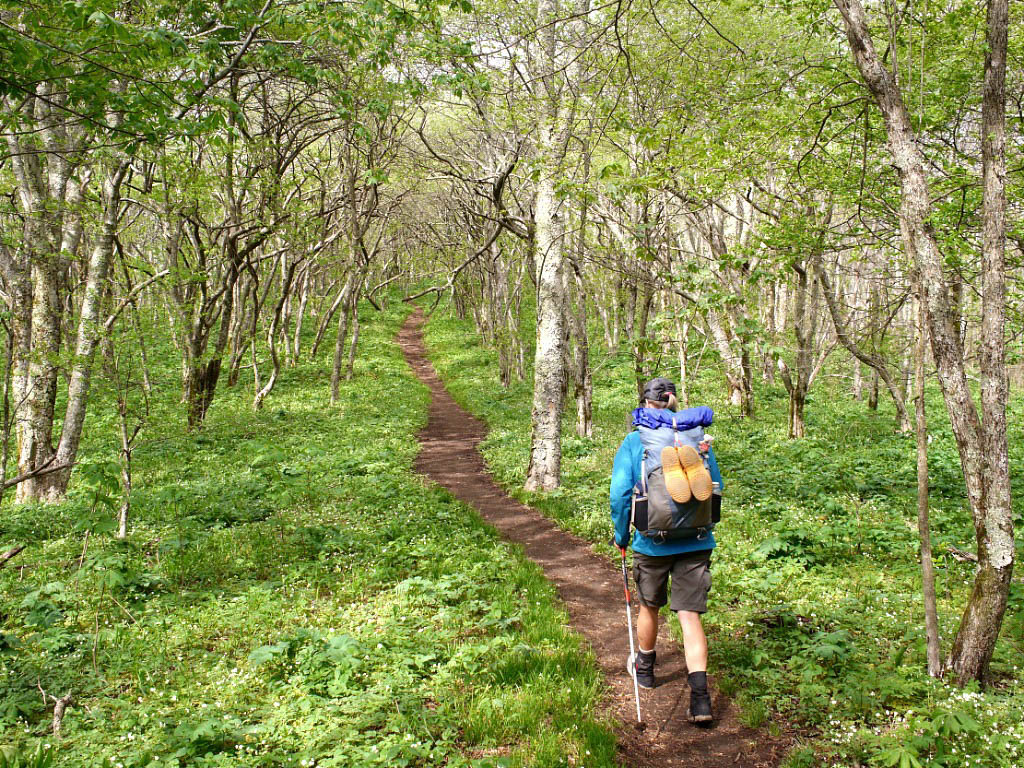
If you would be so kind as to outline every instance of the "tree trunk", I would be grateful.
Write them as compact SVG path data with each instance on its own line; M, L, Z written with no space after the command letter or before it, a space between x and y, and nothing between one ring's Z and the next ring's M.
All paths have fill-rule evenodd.
M607 286L600 287L604 281L598 278L598 286L596 308L602 324L604 342L606 351L611 352L614 348L614 343L611 326L611 315L613 303L607 300Z
M638 398L642 393L644 385L649 378L649 371L647 365L647 355L649 346L647 336L652 304L654 295L653 288L650 282L645 280L642 290L639 294L639 315L631 339L634 362L634 373L636 381Z
M690 321L683 321L681 315L682 310L680 305L681 301L677 297L674 320L677 338L677 352L680 375L678 387L679 402L685 407L689 408L688 361L688 335L690 327Z
M300 357L301 347L301 338L309 295L310 289L309 287L311 267L305 274L302 286L298 309L296 313L294 334L292 340L292 360L291 365L295 365Z
M10 455L10 444L12 427L11 412L11 395L13 383L13 375L15 359L15 338L13 330L9 330L4 346L3 391L0 416L1 420L0 425L0 504L2 502L6 487L8 466Z
M577 260L572 263L576 289L576 304L575 311L571 311L572 333L574 341L572 366L573 374L574 393L576 402L576 432L579 437L593 437L592 401L593 395L593 383L590 363L589 346L587 331L586 291L580 266L583 248L578 244ZM582 228L578 237L582 239Z
M299 262L294 262L287 265L281 287L281 294L275 308L267 335L267 340L272 362L272 372L265 385L256 392L253 402L253 409L258 410L262 407L263 401L272 392L281 369L281 361L277 352L278 332L279 326L282 322L283 310L291 295L291 289L295 271Z
M744 378L741 357L733 348L733 344L723 323L721 316L717 311L711 310L706 314L706 322L715 347L722 361L729 390L730 403L741 408L741 412L746 413L747 405L745 404L746 396L744 389Z
M878 398L878 379L883 381L891 395L901 423L906 422L906 406L902 399L901 392L883 359L860 348L853 339L842 315L830 281L820 258L815 258L815 269L826 305L829 309L837 339L857 360L871 367L873 372L872 386L869 395L869 408L877 408Z
M348 333L349 314L346 306L340 313L333 357L330 390L330 405L336 404L340 395L341 370L344 358L345 341Z
M805 437L805 424L804 413L806 398L805 394L794 389L790 396L789 409L789 438L801 438Z
M224 279L225 284L221 292L220 324L216 341L208 359L204 361L209 324L214 321L203 316L212 309L198 310L188 341L188 370L185 388L185 399L188 425L190 430L200 429L213 400L222 367L223 357L230 339L231 321L235 310L234 301L234 287L238 277L238 264L233 260ZM256 295L254 310L254 325L260 304Z
M918 295L917 340L915 347L915 401L917 462L917 494L918 528L921 549L922 589L925 613L925 627L927 654L927 669L930 676L938 678L941 674L941 654L938 627L934 568L930 530L929 511L928 439L925 400L925 350L927 330L923 299Z
M122 446L120 453L121 457L121 470L123 491L125 495L118 513L118 529L115 537L121 541L127 539L127 528L130 511L132 486L132 476L131 457L132 451L127 430L127 426L124 421L125 415L122 413L120 427Z
M550 490L560 485L561 445L560 429L564 403L566 334L565 329L566 307L562 222L557 212L558 200L554 184L561 176L567 137L567 119L563 109L561 79L565 74L558 71L556 56L559 4L558 0L537 0L537 10L543 75L541 81L542 104L537 148L540 170L535 199L535 254L537 293L537 328L534 367L531 449L525 484L526 490Z
M21 409L18 419L18 473L24 474L40 468L54 460L53 425L58 373L57 362L60 347L61 333L59 321L57 254L37 251L31 255L32 307L31 311L30 354L27 364L26 382L20 402ZM46 499L51 482L47 476L29 478L18 486L16 496L18 504Z
M68 466L47 476L49 500L60 500L65 495L81 440L87 408L95 351L102 332L101 312L108 274L114 251L114 241L120 214L121 186L129 167L128 161L123 161L107 178L103 187L104 216L102 230L92 252L80 314L74 362L68 387L68 399L55 463Z
M346 275L342 286L328 310L321 319L310 353L310 359L314 359L317 353L325 332L331 321L338 309L346 300L350 287L351 275Z
M228 381L228 387L234 387L237 383L243 357L251 339L243 338L245 328L250 325L246 322L246 315L249 295L252 285L249 279L243 279L239 288L239 281L236 281L235 289L237 297L234 301L233 312L230 334L230 350Z
M13 322L16 339L13 379L18 447L18 474L36 471L54 462L53 427L62 334L61 317L66 310L60 293L68 288L61 275L76 251L81 233L81 217L72 212L67 226L70 208L81 200L81 186L68 183L73 169L69 158L74 149L60 120L64 117L59 105L66 99L52 80L18 100L17 107L8 102L3 106L16 115L25 130L5 133L10 165L16 183L14 196L22 222L22 241L12 273ZM54 481L47 475L27 479L17 486L16 501L29 502L47 498Z
M952 289L944 274L944 259L931 223L932 208L925 162L898 86L874 49L861 0L834 0L842 14L855 62L884 116L890 148L901 186L899 217L904 248L919 270L933 356L958 449L977 538L978 566L974 586L952 647L950 664L959 685L972 680L984 681L1005 611L1015 555L1006 434L1005 299L1005 73L1008 8L1007 0L990 0L988 8L988 36L982 106L983 214L981 389L982 413L980 418L967 381L959 323L958 290Z
M987 44L982 106L983 212L982 305L981 348L979 358L982 420L979 444L975 447L965 439L961 452L966 478L968 459L978 465L975 478L972 502L978 547L979 571L953 646L949 662L960 685L974 679L984 680L1006 608L1015 554L1009 470L1006 414L1008 389L1005 361L1005 211L1006 207L1005 110L1005 85L1008 27L1008 0L989 0L987 15ZM959 400L969 396L960 356L960 368L951 382ZM974 437L963 424L966 438ZM940 373L948 366L940 363Z
M629 344L633 345L635 341L635 325L638 289L636 277L634 273L635 265L629 264L625 267L628 271L624 281L625 301L621 314L623 331Z
M352 314L351 325L352 333L347 360L345 380L350 382L354 376L354 362L356 355L360 330L360 324L358 310L358 302L354 302L352 309Z
M563 364L565 341L564 317L566 302L562 272L562 247L555 209L557 202L554 186L557 163L547 157L537 189L535 222L537 257L537 325L532 423L531 453L525 486L527 490L548 490L559 486L561 455L560 432L564 387L564 368ZM550 127L542 129L547 136L545 151L550 153ZM550 4L541 0L540 7Z

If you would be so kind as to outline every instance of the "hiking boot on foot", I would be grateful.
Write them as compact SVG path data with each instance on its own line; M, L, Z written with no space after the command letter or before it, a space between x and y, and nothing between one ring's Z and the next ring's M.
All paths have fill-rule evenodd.
M678 503L686 503L692 498L691 487L676 449L674 446L668 446L662 449L661 458L665 484L671 498Z
M710 693L706 692L701 693L695 691L691 691L690 708L689 715L691 722L699 724L705 724L710 723L713 719Z
M697 501L706 501L712 494L713 488L711 476L698 453L692 446L684 445L677 449L679 463L685 476L693 496ZM665 470L666 486L668 483L668 474Z
M655 651L640 651L637 655L635 663L635 673L638 686L642 688L650 689L655 687L654 668L656 653ZM632 675L634 672L634 657L631 655L628 660L627 665L627 671Z

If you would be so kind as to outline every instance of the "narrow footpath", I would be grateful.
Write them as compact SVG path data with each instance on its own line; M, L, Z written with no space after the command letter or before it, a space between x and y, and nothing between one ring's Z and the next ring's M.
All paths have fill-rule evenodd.
M641 691L641 702L646 728L637 728L631 677L625 669L628 646L620 568L594 553L589 543L561 529L538 512L509 498L490 476L476 447L486 434L486 426L458 406L445 389L426 354L422 336L423 312L417 309L402 328L397 339L417 376L429 387L432 395L428 424L418 437L422 447L414 468L474 508L508 540L522 545L527 556L541 567L568 608L573 628L591 644L609 688L604 705L617 723L620 764L631 767L682 766L765 768L778 765L785 752L786 741L771 739L767 733L742 726L732 703L714 690L714 651L712 639L712 687L716 720L710 728L694 727L686 718L689 696L683 654L664 627L659 636L656 689Z

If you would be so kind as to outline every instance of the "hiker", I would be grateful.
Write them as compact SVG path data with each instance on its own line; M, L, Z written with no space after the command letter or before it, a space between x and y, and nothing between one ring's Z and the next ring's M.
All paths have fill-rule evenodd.
M709 511L714 503L720 510L721 475L703 427L711 425L712 411L707 406L679 411L674 382L658 376L645 384L639 407L632 413L635 430L625 437L615 457L610 488L610 500L616 545L623 550L632 545L634 562L633 573L639 600L639 616L637 624L638 654L629 663L640 687L654 688L655 647L659 625L659 609L668 602L668 582L671 575L671 610L676 613L681 624L691 697L689 714L691 722L708 724L713 720L711 700L707 685L707 640L701 622L711 584L710 554L716 545ZM656 478L651 466L659 467L664 476L661 495L667 490L679 508L696 509L709 516L693 529L657 532L636 530L630 541L631 505L635 489L643 488L645 498L649 491L652 501L657 489L647 487L648 480ZM680 445L687 440L699 443Z

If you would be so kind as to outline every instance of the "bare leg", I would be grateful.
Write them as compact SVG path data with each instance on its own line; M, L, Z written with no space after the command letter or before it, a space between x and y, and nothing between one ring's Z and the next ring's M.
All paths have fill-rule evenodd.
M702 625L699 613L690 611L677 611L683 635L685 661L689 673L707 671L707 641ZM638 633L643 619L643 607L641 607L641 617L638 623ZM644 643L642 633L639 640L643 648ZM655 637L657 628L655 623Z
M655 649L656 640L658 631L659 615L658 609L640 605L637 626L637 630L639 649L645 651L650 651Z

